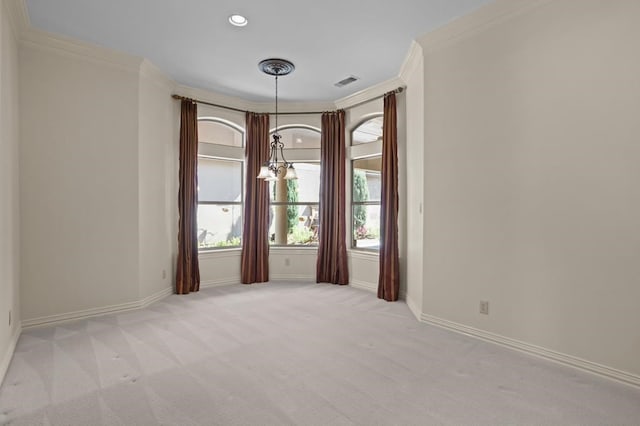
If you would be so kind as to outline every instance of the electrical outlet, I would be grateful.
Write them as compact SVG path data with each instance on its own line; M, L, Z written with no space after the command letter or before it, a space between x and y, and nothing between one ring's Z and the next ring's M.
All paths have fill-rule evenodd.
M290 260L289 258L285 258L284 262L285 266L290 266Z
M489 302L487 301L480 301L480 314L483 314L488 315L489 313Z
M166 279L166 271L164 268L162 271L162 278L165 279Z

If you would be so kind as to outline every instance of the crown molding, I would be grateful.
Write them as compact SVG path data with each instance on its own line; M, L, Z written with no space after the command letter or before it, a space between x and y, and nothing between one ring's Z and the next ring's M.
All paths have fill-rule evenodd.
M25 47L37 48L56 53L87 60L104 65L112 66L124 70L139 73L143 58L130 55L114 50L84 42L71 38L31 28L22 33L20 43Z
M20 39L22 35L30 26L30 22L25 0L2 0L2 5L7 13L15 38Z
M376 97L381 96L390 91L396 90L399 87L403 87L406 85L400 77L394 77L394 78L387 80L373 86L371 86L363 90L342 98L335 101L335 107L339 109L346 109L358 104L366 102Z
M415 71L420 64L423 58L423 50L420 44L415 41L412 41L410 48L404 61L401 66L399 74L399 78L406 84L410 77Z
M196 88L183 85L178 85L175 89L177 94L186 97L227 107L237 108L243 111L249 111L261 113L274 113L274 102L254 102L222 94L204 89ZM302 116L305 112L318 111L334 110L336 107L334 103L328 102L319 103L307 102L279 102L279 112L299 112Z
M159 68L149 60L144 57L140 65L140 77L147 79L152 82L170 91L174 90L177 84L169 77Z
M248 101L238 98L203 89L202 89L179 84L175 88L176 94L189 98L198 100L227 107L235 108L244 111L251 111L260 112L264 107L262 104Z
M332 111L336 109L335 103L331 102L283 102L279 101L279 112L298 112L302 114L309 112ZM273 112L275 108L274 107L274 103L271 102L263 105L267 105L267 107L264 111L266 112L268 111Z
M481 32L493 26L508 20L542 5L550 2L554 0L496 0L477 9L470 14L464 15L453 21L423 36L418 38L418 42L422 47L425 53L437 50L449 44Z

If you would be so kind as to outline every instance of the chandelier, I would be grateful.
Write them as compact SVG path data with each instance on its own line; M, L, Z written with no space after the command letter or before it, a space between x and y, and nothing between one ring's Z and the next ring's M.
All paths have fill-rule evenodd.
M278 131L278 77L290 74L295 68L292 62L282 59L265 59L259 63L259 67L262 72L275 77L275 129L272 135L272 140L270 143L270 151L269 158L261 167L260 172L257 178L269 181L274 181L282 177L287 180L298 179L297 174L293 164L285 159L283 150L284 144Z

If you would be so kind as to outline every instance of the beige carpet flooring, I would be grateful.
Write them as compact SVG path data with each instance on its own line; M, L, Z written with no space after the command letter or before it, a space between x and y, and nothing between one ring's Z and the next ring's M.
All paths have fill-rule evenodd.
M640 424L640 389L605 379L416 321L404 303L388 303L377 299L374 294L349 287L309 283L270 283L250 286L236 285L212 288L186 296L171 296L145 309L23 331L0 393L0 424L25 425L455 425L541 424L571 425Z

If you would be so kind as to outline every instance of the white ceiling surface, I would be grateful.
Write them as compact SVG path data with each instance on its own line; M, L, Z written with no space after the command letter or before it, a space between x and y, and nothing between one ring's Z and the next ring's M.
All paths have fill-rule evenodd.
M260 72L257 65L263 59L274 57L287 59L295 63L296 69L291 75L280 78L279 91L280 99L293 102L334 101L397 76L413 40L481 6L491 0L398 0L392 1L314 0L25 0L32 27L147 58L178 83L256 102L264 102L274 99L274 78ZM237 13L247 16L249 23L245 28L233 27L228 22L228 16ZM340 89L333 84L351 75L361 79Z

